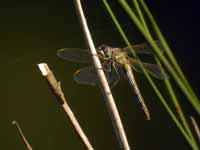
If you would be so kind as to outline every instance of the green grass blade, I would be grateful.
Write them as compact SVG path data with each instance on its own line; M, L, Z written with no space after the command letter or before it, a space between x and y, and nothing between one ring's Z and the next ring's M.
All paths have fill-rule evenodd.
M149 18L149 19L152 24L153 28L157 35L159 40L160 40L161 43L164 48L169 59L174 66L174 67L179 75L190 92L193 97L197 100L199 101L196 95L190 85L183 73L180 67L177 62L175 57L172 52L164 37L159 28L154 18L149 9L145 3L144 0L139 0L146 13Z
M186 120L183 112L180 105L174 92L170 82L168 78L164 78L164 80L165 84L170 96L173 103L176 109L178 114L179 114L180 118L185 129L193 142L193 143L197 145L194 137L192 133ZM134 5L136 8L136 10L137 14L138 12L139 18L141 21L148 35L149 34L150 34L149 30L144 17L140 7L137 1L138 0L132 0ZM157 63L157 64L161 70L163 75L165 75L165 72L158 58L155 55L155 59Z
M182 81L181 79L173 68L172 66L167 59L159 49L155 43L154 41L153 43L153 38L149 35L143 27L142 23L139 20L135 14L126 2L127 1L122 0L118 0L119 2L126 12L130 17L135 24L139 30L143 35L151 46L155 52L155 53L168 70L178 85L185 95L196 111L200 114L200 103L197 97L195 98L188 89Z
M176 94L175 94L171 84L168 78L164 78L165 85L168 91L172 101L176 109L176 111L180 117L180 119L184 127L187 132L187 133L190 137L194 144L198 147L194 137L186 120L185 116L179 103L177 99ZM158 58L156 56L155 58L156 62L159 67L160 68L163 75L165 74L165 72Z
M164 98L153 81L144 67L140 60L138 59L144 73L146 77L156 94L161 101L165 108L172 118L172 119L175 123L178 128L188 142L194 149L198 149L191 139L185 131L181 124L179 122L176 118L175 116L169 107ZM121 35L127 45L131 48L131 45L123 31L121 27L113 13L109 5L106 0L103 0L103 2L112 19ZM133 55L135 55L137 59L138 58L135 52L134 51L133 49Z

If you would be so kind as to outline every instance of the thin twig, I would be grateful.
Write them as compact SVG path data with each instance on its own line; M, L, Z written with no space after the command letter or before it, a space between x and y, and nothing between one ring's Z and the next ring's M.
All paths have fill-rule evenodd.
M57 100L59 104L63 109L66 114L69 118L75 130L79 136L81 140L85 147L89 150L94 150L94 149L90 143L88 139L83 131L76 118L72 111L67 103L66 99L63 92L62 91L61 86L59 81L57 81L53 73L49 68L47 64L43 63L39 64L38 65L38 66L40 70L41 71L43 76L45 76L48 82L50 87L56 96Z
M191 121L196 133L197 137L200 143L200 129L194 117L192 116L190 116Z
M87 24L82 8L80 0L74 0L78 15L79 18L81 23L82 29L84 33L85 38L86 36L87 43L91 51L93 62L96 69L97 74L99 78L100 84L101 89L103 94L105 97L104 99L112 121L113 125L115 129L115 133L117 137L121 147L121 149L125 150L129 150L130 149L125 133L120 117L115 103L113 97L108 83L102 68L102 66L98 57L97 58L97 54L93 41L87 25Z
M14 120L12 122L13 125L16 125L17 129L17 130L19 133L23 141L26 146L27 150L32 150L32 148L25 136L18 122Z

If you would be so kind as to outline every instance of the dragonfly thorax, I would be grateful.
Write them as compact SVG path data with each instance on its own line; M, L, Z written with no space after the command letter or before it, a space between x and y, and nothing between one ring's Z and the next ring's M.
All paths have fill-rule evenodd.
M130 63L128 59L127 53L125 52L114 52L113 55L114 61L121 65L129 64Z

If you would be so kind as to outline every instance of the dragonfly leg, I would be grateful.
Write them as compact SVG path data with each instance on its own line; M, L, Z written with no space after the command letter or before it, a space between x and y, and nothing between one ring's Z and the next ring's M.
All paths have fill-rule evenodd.
M107 62L109 63L105 63L105 66L103 63L103 68L104 70L109 72L110 73L112 69L112 61Z
M115 62L114 63L113 61L112 66L114 69L115 73L116 73L119 80L120 80L120 76L118 71L117 70Z
M115 86L119 81L120 80L116 80L111 86L111 88L112 90Z
M111 90L119 81L120 80L120 76L117 70L116 65L114 61L112 62L112 66L111 67L112 67L114 72L112 75L115 76L116 75L117 79L114 81L114 83L112 83L112 85L111 85ZM111 75L111 74L110 75Z

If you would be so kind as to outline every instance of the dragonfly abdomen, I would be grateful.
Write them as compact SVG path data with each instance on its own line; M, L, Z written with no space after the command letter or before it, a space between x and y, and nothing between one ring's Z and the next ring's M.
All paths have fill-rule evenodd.
M147 120L150 120L150 114L143 98L141 94L135 79L134 76L133 71L132 73L132 68L130 64L125 64L124 67L127 77L130 83L133 88L135 93L137 96L139 101L142 106L142 108L146 116Z

